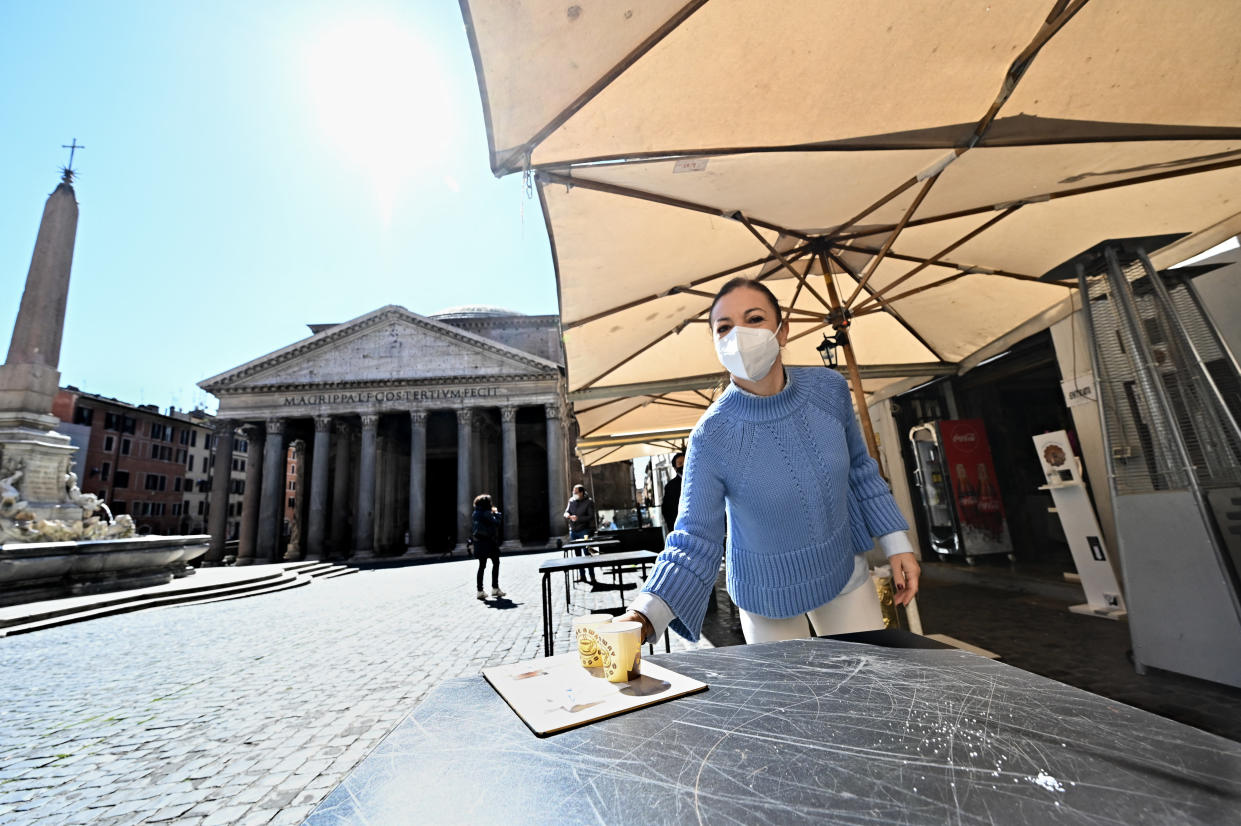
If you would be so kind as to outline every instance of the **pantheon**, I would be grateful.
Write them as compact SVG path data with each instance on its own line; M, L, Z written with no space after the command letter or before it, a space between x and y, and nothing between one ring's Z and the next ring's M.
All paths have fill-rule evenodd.
M529 316L489 307L460 307L425 317L393 304L340 324L310 325L311 336L198 383L219 399L215 455L230 457L235 433L243 433L249 444L237 564L279 560L288 492L286 455L300 463L302 486L291 526L308 558L392 556L461 548L469 534L472 499L479 493L490 493L503 512L505 544L541 541L562 531L569 457L566 389L558 315ZM213 473L212 494L228 485L229 462L217 461ZM210 532L222 537L226 507L212 503Z

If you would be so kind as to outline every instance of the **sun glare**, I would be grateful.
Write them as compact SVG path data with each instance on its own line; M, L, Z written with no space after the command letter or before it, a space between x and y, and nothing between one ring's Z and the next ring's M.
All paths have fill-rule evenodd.
M307 44L304 75L319 135L368 180L374 193L378 210L385 225L390 223L397 203L416 180L445 167L447 158L456 144L456 109L439 56L418 32L382 18L345 21L321 31Z

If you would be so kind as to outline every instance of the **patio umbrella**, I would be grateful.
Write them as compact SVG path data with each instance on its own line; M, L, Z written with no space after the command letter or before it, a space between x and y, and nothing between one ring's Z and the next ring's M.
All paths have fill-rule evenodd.
M1071 288L1039 279L1053 267L1105 238L1172 234L1179 239L1153 254L1157 267L1176 262L1241 232L1241 112L1241 3L1155 0L936 2L716 0L641 3L460 0L480 81L493 170L499 175L522 171L537 188L553 248L572 400L584 440L629 439L687 429L721 379L705 318L713 292L735 274L762 278L779 298L792 332L784 360L790 364L822 364L822 351L835 352L859 407L940 375L961 373L1072 311Z

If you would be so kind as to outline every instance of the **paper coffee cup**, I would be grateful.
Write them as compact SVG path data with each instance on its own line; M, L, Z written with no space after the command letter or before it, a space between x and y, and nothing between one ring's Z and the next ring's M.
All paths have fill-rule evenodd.
M593 632L599 639L605 677L611 682L627 682L637 678L639 674L643 630L640 622L612 622L593 628Z
M603 663L599 647L599 638L592 631L599 626L611 623L613 616L606 614L591 614L582 616L574 617L572 621L572 633L577 644L582 666L586 668L602 667Z

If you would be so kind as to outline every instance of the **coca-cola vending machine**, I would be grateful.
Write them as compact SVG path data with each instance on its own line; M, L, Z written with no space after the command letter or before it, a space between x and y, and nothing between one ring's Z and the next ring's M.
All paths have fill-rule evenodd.
M932 421L916 426L909 433L917 463L915 475L928 521L928 537L932 549L941 555L960 554L972 565L978 555L1007 553L1013 559L1012 546L985 428L981 419Z

